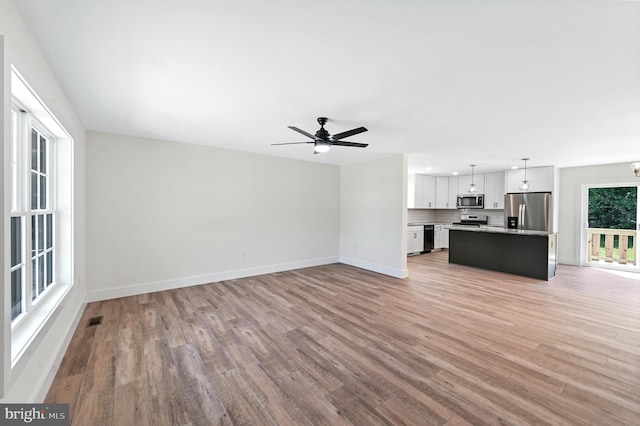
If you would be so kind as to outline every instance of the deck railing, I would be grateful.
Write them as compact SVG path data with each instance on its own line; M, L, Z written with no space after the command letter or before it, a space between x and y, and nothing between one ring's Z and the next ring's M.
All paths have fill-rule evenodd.
M588 260L594 262L603 261L609 263L636 265L637 260L634 252L637 241L636 236L638 231L634 230L596 228L588 228L589 254Z

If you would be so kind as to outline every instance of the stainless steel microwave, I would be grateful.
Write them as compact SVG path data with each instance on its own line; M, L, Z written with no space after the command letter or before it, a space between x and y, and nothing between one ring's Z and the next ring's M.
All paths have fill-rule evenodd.
M484 194L465 194L463 195L458 195L457 200L456 207L459 209L484 209Z

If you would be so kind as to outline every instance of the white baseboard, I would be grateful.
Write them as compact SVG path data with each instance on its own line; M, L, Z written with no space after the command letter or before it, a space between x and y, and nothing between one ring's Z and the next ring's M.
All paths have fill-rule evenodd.
M337 257L326 257L328 258L313 259L302 261L251 268L214 273L169 280L134 284L106 289L93 291L89 291L88 296L88 301L92 302L148 293L205 284L272 273L335 263L339 261Z
M572 265L576 266L580 266L580 264L578 260L577 259L569 258L558 258L558 263L561 264Z
M401 269L393 268L364 261L357 259L346 257L340 257L340 262L353 266L368 270L390 276L397 278L406 278L410 275L408 269Z

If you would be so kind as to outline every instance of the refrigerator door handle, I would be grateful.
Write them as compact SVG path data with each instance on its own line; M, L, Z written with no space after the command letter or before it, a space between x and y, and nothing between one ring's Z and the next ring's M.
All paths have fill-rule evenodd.
M520 229L524 229L525 208L525 204L521 204L519 205L519 209L518 228Z

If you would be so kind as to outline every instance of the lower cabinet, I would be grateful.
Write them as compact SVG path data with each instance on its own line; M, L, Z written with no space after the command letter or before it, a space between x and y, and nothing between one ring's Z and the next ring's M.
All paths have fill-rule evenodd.
M434 249L439 249L448 248L449 244L449 229L443 225L434 225Z
M419 253L423 251L424 247L424 226L408 226L407 243L407 254Z

